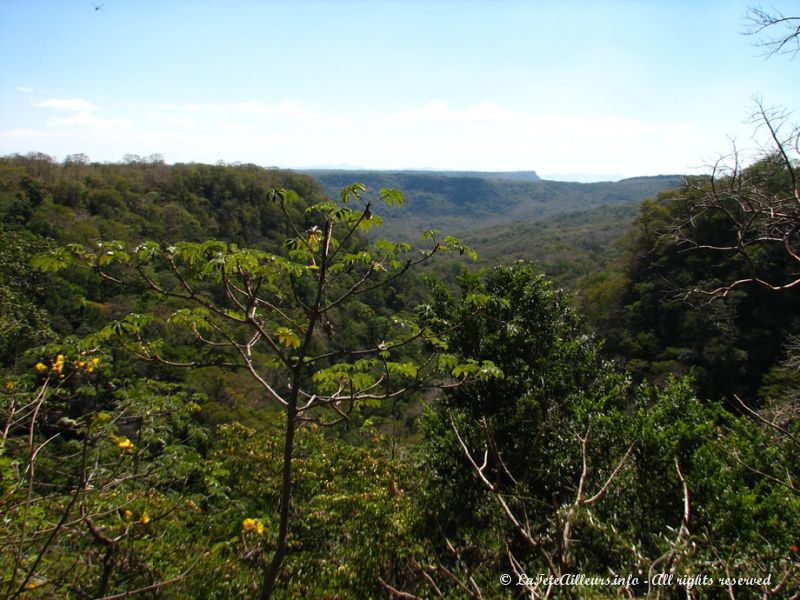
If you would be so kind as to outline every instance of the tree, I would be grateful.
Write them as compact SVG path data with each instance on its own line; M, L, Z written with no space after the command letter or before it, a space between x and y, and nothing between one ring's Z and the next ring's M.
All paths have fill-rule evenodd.
M797 486L796 446L768 443L769 432L711 402L697 399L688 380L669 379L660 387L633 386L624 373L602 359L598 342L587 335L566 301L543 277L535 277L530 267L519 265L512 269L496 268L482 276L464 277L461 299L439 290L431 308L432 318L464 323L446 339L452 349L476 360L490 355L504 374L503 380L468 383L447 393L440 406L427 414L419 460L430 479L423 503L422 537L428 541L431 560L415 566L437 597L517 597L523 587L527 597L675 597L676 589L692 587L676 582L681 576L703 573L713 577L716 594L726 587L733 598L736 588L719 583L723 577L762 577L759 588L764 597L781 597L799 581L791 551L800 503L790 492ZM552 582L576 572L600 582L591 587L559 586ZM671 587L652 584L656 573L674 573ZM505 591L499 586L498 573L513 574Z
M726 297L731 291L745 285L758 285L773 291L786 291L800 286L798 271L800 264L800 184L798 170L798 160L800 156L800 129L788 120L786 113L765 107L759 103L755 117L757 122L767 133L767 145L761 158L748 167L735 148L732 154L717 161L708 180L699 180L686 198L685 209L667 235L670 240L687 250L712 252L742 264L744 276L725 282L713 289L694 288L693 292L713 297Z
M365 406L393 398L426 386L451 385L453 374L466 378L488 378L499 374L489 359L459 364L432 327L422 327L411 318L397 314L384 317L372 313L355 340L342 335L349 307L362 297L383 290L413 268L441 252L472 253L453 237L438 238L436 231L424 234L429 248L413 253L409 244L377 240L369 247L359 233L380 224L364 186L357 184L344 189L337 201L329 200L305 206L296 192L285 189L275 190L263 201L277 204L290 237L279 252L241 249L234 244L211 240L202 243L182 242L167 246L150 241L131 248L119 242L100 243L93 250L74 243L37 259L38 268L54 270L74 264L89 268L116 284L135 279L166 301L148 314L131 314L106 329L99 339L120 336L126 349L142 359L172 367L195 368L214 366L245 371L258 383L266 399L285 413L276 542L270 559L263 561L260 598L271 597L288 549L292 504L294 448L298 429L311 423L328 426L350 420ZM392 206L402 204L403 196L395 190L381 190L377 200Z
M192 522L204 515L193 501L190 480L202 480L203 464L198 454L204 440L194 417L198 404L178 386L148 381L112 381L111 355L97 348L87 349L73 339L36 350L39 361L14 377L6 377L0 393L0 513L6 526L0 536L0 594L11 599L40 593L52 597L101 597L149 592L154 593L183 579L214 553L203 540L187 536ZM171 537L169 545L158 541L167 531Z
M446 338L451 348L478 362L490 357L504 373L503 380L467 384L448 392L438 409L427 415L421 459L430 471L435 495L429 497L427 528L444 548L426 574L442 586L455 584L461 592L477 598L486 585L497 586L496 574L509 571L517 574L539 572L558 578L577 569L587 574L621 567L608 557L616 543L610 539L611 530L600 524L608 512L616 481L632 457L635 421L626 414L631 390L630 381L601 358L598 343L582 331L578 317L568 308L566 297L529 265L519 264L512 268L494 268L483 276L463 276L461 299L453 298L440 287L431 308L432 318L464 323ZM532 594L545 593L538 582L529 590Z
M800 50L800 16L785 16L780 11L774 10L768 11L760 7L755 7L748 10L746 35L761 36L768 32L771 36L759 41L755 45L764 48L766 56L778 54L788 54L794 58ZM776 30L780 31L776 34L771 33Z

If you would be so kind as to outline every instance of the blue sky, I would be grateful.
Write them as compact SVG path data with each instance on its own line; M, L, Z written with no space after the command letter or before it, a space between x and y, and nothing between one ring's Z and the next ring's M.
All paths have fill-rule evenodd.
M564 178L577 173L599 178L698 171L730 148L730 137L742 146L750 145L753 126L746 123L756 95L766 103L794 109L800 104L799 61L781 55L766 60L743 33L748 3L733 1L514 1L444 0L412 1L100 0L102 11L81 0L0 0L0 154L42 151L61 159L68 154L85 153L94 161L118 161L126 154L162 154L167 162L243 162L294 168L329 166L497 170L530 170ZM790 15L800 12L797 2L777 1L770 5Z

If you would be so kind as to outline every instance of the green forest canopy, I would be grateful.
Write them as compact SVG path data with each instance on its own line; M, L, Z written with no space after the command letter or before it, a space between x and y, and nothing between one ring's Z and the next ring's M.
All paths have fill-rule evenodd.
M59 164L41 154L0 159L0 213L4 251L0 270L3 434L0 460L0 510L8 527L0 536L1 586L6 597L112 597L122 594L179 597L517 597L522 590L543 596L548 586L534 577L579 573L604 579L595 586L558 588L563 597L647 595L658 572L685 578L662 589L678 595L690 575L706 574L714 583L697 590L702 598L727 593L789 598L798 587L798 540L797 294L744 285L711 302L703 293L752 273L775 282L797 272L793 257L779 245L765 246L745 257L702 248L737 234L725 212L706 210L676 237L674 223L714 196L710 180L698 178L645 202L615 253L599 253L596 266L575 285L582 313L534 265L517 263L464 274L451 286L413 274L420 249L378 239L372 201L398 204L400 195L367 185L332 194L308 176L249 165L167 165L158 159L99 165L77 155ZM768 159L741 172L775 207L797 189L790 164ZM462 266L468 248L437 233L419 248L448 250ZM287 399L302 380L307 395L296 396L307 412L288 410L268 392ZM564 216L564 231L592 237L591 225ZM291 430L291 503L285 493L286 440ZM527 575L524 585L503 586L500 574Z

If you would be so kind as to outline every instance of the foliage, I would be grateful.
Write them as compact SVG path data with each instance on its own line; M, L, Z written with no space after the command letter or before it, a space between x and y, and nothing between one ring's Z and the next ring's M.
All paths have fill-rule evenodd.
M1 451L3 520L8 526L0 539L0 563L4 575L0 582L4 597L15 598L34 590L48 597L101 597L118 592L157 589L186 577L210 551L201 539L190 540L186 534L203 514L198 504L207 504L192 483L203 471L200 454L207 440L192 418L199 405L179 389L155 382L113 383L108 355L85 349L79 345L43 347L40 361L23 376L7 380L0 405L3 428Z
M307 171L316 178L330 195L354 179L363 182L369 189L394 188L403 190L409 201L402 209L392 213L378 213L386 217L385 230L388 234L409 237L422 230L433 227L461 234L466 231L491 226L509 225L520 222L532 222L560 214L589 209L604 205L613 206L632 204L666 189L681 185L685 178L678 176L644 177L627 179L617 182L602 182L585 184L569 182L500 179L497 174L399 171Z
M748 264L738 260L720 260L720 253L709 250L688 251L672 242L675 223L683 222L686 214L712 188L709 179L694 179L680 190L661 194L656 200L642 203L639 216L626 239L621 272L598 278L582 292L586 299L582 302L607 344L609 354L621 358L636 376L658 382L670 375L693 374L701 396L726 399L735 405L734 396L753 398L768 370L778 362L784 340L799 326L796 319L798 299L791 294L775 294L760 286L739 287L725 297L710 303L701 297L687 295L688 290L717 288L722 282L740 280L749 272ZM709 244L731 234L730 223L711 212L693 217L695 229ZM779 247L759 253L757 263L765 276L782 276L791 271L790 261ZM741 176L757 177L763 166L756 164Z
M710 305L668 301L690 290L738 278L743 264L709 252L681 252L664 235L710 188L702 178L643 204L617 270L602 247L628 213L623 205L480 234L509 254L532 234L554 265L573 262L576 247L588 251L599 272L590 275L581 306L609 339L608 351L657 384L634 384L588 331L564 294L527 263L461 276L459 295L434 282L426 296L412 272L436 254L474 255L460 240L430 231L419 249L373 236L389 207L407 217L403 194L384 188L373 194L357 183L328 198L309 177L243 165L166 165L157 157L104 166L73 156L60 165L43 155L0 159L0 210L5 221L0 291L3 303L0 475L0 564L2 595L13 597L243 597L328 598L403 597L544 597L547 585L500 586L500 573L639 576L639 582L549 590L550 597L751 597L789 598L800 585L797 568L798 469L796 298L744 285ZM644 574L772 577L771 586L647 587ZM494 185L522 195L527 183L451 179L446 185L482 218L481 195ZM778 249L756 256L763 273L788 274L787 255ZM709 214L693 218L703 236L729 235L725 219ZM391 416L410 428L401 445L375 434ZM748 181L783 181L770 165L754 165ZM585 264L558 271L574 279L590 271ZM594 231L586 222L597 217L608 232ZM692 371L697 382L668 375ZM727 406L707 399L725 394Z
M473 252L450 235L439 239L435 230L422 235L431 246L413 255L410 244L376 240L370 248L358 244L358 234L381 223L372 213L373 201L362 184L354 184L342 190L338 201L328 200L308 206L298 220L295 208L300 198L292 189L272 190L267 197L279 207L284 225L292 234L279 253L255 249L241 249L238 245L215 240L164 245L150 241L131 247L119 241L99 242L92 248L73 243L35 258L34 265L44 271L58 271L72 264L97 271L104 278L121 285L130 275L177 308L170 313L157 309L144 314L132 313L100 332L95 338L100 344L117 336L126 350L142 359L171 367L198 368L209 365L247 372L261 388L264 398L286 414L282 461L277 542L269 560L263 560L262 598L270 598L287 552L292 497L295 438L299 423L310 420L327 425L348 421L363 408L423 387L441 375L485 379L496 375L490 360L461 364L439 357L443 348L432 331L397 313L388 318L375 318L368 324L367 339L337 339L335 333L346 306L364 294L384 287L437 253L454 251L472 256ZM182 332L197 345L188 361L175 354L176 344L160 333L174 328ZM398 191L383 189L377 200L388 205L401 205L405 200ZM409 352L418 359L408 361Z
M701 572L715 578L710 597L720 591L719 578L731 576L756 577L771 573L785 591L797 584L793 553L793 526L800 514L795 484L797 447L791 439L776 440L769 430L714 404L697 400L688 381L668 380L662 388L633 387L624 375L602 360L597 343L582 332L580 324L559 295L527 266L493 270L481 278L465 277L460 302L439 291L435 318L465 322L448 340L452 348L470 356L492 355L506 376L500 381L464 385L449 393L437 410L427 414L419 460L429 474L423 515L419 535L426 537L438 561L423 571L442 588L460 589L465 595L500 594L496 573L511 572L516 583L521 575L544 574L557 578L569 572L601 577L672 572L676 577ZM604 597L665 593L646 584L644 575L637 582L613 583L600 588ZM532 597L544 597L557 591L531 580L525 586ZM485 311L473 317L468 299L476 294L486 294ZM566 597L592 597L589 590L558 588Z

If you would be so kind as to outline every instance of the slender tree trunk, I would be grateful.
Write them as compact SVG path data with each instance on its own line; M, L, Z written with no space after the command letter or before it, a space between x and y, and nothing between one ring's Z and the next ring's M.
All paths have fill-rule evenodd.
M271 597L281 566L286 555L289 524L289 514L292 486L292 462L297 411L296 406L296 395L293 391L289 407L287 407L287 419L284 444L282 480L280 495L279 518L279 529L276 549L271 561L265 569L263 584L260 596L260 600L267 600Z
M296 363L292 369L291 388L286 409L287 420L284 444L282 480L279 511L280 515L279 530L276 549L271 561L265 570L263 585L260 596L260 600L268 600L271 596L281 567L286 555L292 487L292 463L297 414L298 395L302 378L303 362L311 342L317 324L323 312L323 304L327 280L328 255L333 231L333 223L327 218L322 242L318 282L314 304L308 315L308 324L305 330L303 342L296 358Z

